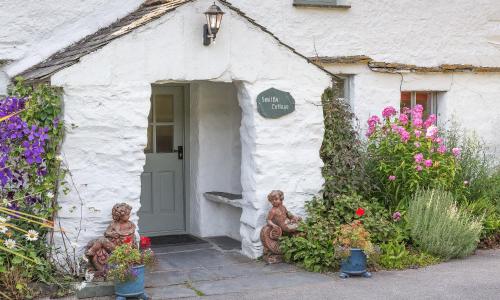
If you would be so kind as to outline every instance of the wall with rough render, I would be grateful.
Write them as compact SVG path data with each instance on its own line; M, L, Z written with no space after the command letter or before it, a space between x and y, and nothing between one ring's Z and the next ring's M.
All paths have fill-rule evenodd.
M241 114L235 86L231 83L201 82L191 83L190 101L191 161L190 193L191 197L191 232L201 236L228 236L241 241L240 230L241 208L234 207L209 201L204 198L203 193L214 191L242 194L241 179L241 141L240 136Z
M323 134L322 108L319 104L323 90L330 85L330 76L279 44L276 40L228 9L224 18L225 30L221 31L215 44L208 47L202 45L200 32L205 20L202 13L212 1L202 0L186 5L85 57L77 64L52 76L52 84L64 87L65 117L68 123L74 123L77 127L68 133L63 148L63 154L71 170L74 184L69 194L61 198L63 225L74 237L82 214L85 231L80 234L80 244L102 233L109 218L111 206L118 201L126 201L133 205L136 212L139 207L140 177L145 159L143 149L145 145L151 88L150 84L159 80L187 82L200 80L235 84L242 120L240 132L242 149L241 182L243 197L249 204L243 208L240 231L244 253L254 258L262 254L259 233L269 207L266 197L271 189L282 189L286 194L285 204L293 213L303 214L303 204L320 190L323 182L319 152ZM289 91L296 100L296 112L276 120L264 119L257 112L255 99L259 93L271 87Z
M438 108L438 122L444 126L449 126L452 121L457 121L470 133L475 132L487 143L490 152L500 159L500 141L498 137L498 128L500 128L500 73L450 73L428 74L405 73L399 74L377 73L372 71L365 65L351 65L331 64L326 66L329 71L339 74L349 74L351 81L350 102L359 121L360 127L363 133L367 128L366 120L373 114L380 115L383 108L389 105L398 108L400 104L400 91L431 91L438 92L437 104Z

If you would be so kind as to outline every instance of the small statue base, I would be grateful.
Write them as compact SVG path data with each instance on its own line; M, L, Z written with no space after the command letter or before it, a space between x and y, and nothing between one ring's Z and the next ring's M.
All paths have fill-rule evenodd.
M356 276L360 276L366 278L371 278L372 276L373 275L369 272L367 271L365 272L360 274L356 274ZM349 274L344 272L340 272L339 277L343 279L349 278L349 277L353 276L353 274Z
M139 295L131 296L130 298L145 300L149 300L150 298L145 292ZM118 296L117 295L116 300L127 300L127 297L122 296Z

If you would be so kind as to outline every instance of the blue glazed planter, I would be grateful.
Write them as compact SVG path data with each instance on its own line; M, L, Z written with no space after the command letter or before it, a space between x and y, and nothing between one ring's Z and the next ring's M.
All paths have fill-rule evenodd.
M340 278L347 278L351 276L356 276L371 277L371 273L366 270L367 259L365 254L362 249L354 248L350 248L350 256L341 263L341 269Z
M116 299L125 299L128 297L137 297L141 299L148 299L148 298L144 291L144 287L145 269L144 265L139 266L132 267L137 272L137 276L132 280L124 282L115 281L115 293L117 297Z

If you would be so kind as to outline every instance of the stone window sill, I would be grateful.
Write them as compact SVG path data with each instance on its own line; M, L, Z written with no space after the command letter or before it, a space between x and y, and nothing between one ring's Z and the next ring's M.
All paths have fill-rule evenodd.
M338 8L347 9L351 7L351 5L350 4L346 4L338 3L341 1L335 0L294 0L293 2L293 6L298 7L309 7L330 8Z

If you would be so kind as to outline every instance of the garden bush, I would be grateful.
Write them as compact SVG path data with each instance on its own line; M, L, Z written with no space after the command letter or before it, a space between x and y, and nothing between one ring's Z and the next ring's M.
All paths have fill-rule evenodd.
M376 201L366 201L360 195L342 196L336 196L333 207L328 207L323 199L314 199L306 204L307 218L299 225L299 230L305 234L299 236L282 238L281 249L284 254L285 260L299 264L308 270L318 272L333 269L339 266L339 260L336 256L333 244L338 232L343 224L350 224L354 221L360 218L355 214L358 209L362 208L364 212L362 222L364 226L370 234L371 240L375 244L391 240L396 232L394 222L391 221L390 213Z
M413 194L420 188L441 188L462 195L464 184L456 185L456 176L461 170L456 158L460 156L460 148L450 148L445 145L444 140L440 135L439 130L434 124L436 120L436 115L430 115L426 121L422 119L423 109L422 105L416 105L414 109L405 111L399 115L393 107L386 107L382 113L382 118L371 116L368 121L368 153L367 170L374 185L378 187L374 196L385 204L387 208L394 210L399 207L406 207Z
M472 216L469 212L462 208L459 208L454 200L453 195L449 192L438 189L430 190L420 190L416 192L413 201L410 203L407 215L411 238L421 250L444 259L464 257L470 254L476 249L482 229L481 221Z
M402 269L422 267L438 263L439 259L431 255L421 252L414 251L409 251L405 243L394 240L380 245L380 254L378 258L378 265L385 269Z

